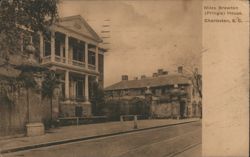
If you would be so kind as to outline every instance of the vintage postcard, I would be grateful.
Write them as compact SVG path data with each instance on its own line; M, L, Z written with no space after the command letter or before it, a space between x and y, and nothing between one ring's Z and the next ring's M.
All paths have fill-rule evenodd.
M48 0L44 1L36 0L0 0L0 157L122 157L247 157L249 153L249 2L245 0Z

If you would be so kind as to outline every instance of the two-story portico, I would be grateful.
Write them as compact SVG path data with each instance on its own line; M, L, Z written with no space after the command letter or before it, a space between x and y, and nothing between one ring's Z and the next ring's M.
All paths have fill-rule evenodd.
M64 116L77 116L75 115L90 116L91 114L91 105L89 101L89 95L91 90L90 86L92 81L98 81L100 85L103 85L103 61L104 57L103 55L105 51L104 49L100 47L101 39L97 34L80 15L75 16L67 17L61 19L51 27L51 31L47 37L40 35L40 55L42 59L41 64L55 70L58 76L62 83L61 86L61 90L60 113Z

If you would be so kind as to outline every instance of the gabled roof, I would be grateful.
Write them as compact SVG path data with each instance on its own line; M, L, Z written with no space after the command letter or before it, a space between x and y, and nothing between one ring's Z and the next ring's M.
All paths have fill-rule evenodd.
M171 85L180 84L191 84L190 77L185 75L176 74L174 75L169 75L154 77L146 78L138 80L124 80L114 84L105 88L106 91L116 90L127 89L146 88L147 86L154 87L164 86Z
M72 16L60 18L58 23L55 24L71 30L72 31L77 31L77 33L79 33L92 39L98 42L102 42L102 40L98 35L91 27L82 16L78 15L74 15L76 16Z

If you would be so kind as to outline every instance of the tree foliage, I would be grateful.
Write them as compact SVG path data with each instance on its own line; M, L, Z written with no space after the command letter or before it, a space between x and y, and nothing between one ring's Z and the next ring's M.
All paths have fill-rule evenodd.
M192 83L194 87L194 88L198 93L200 98L202 98L202 76L196 72L193 73L193 78Z
M58 13L57 12L57 0L0 0L0 54L5 55L9 53L18 53L18 43L20 43L20 31L21 33L24 27L26 30L30 30L33 32L40 32L45 33L49 28L52 23L57 17Z
M44 79L42 83L42 97L45 98L49 98L50 102L51 119L52 121L53 117L52 118L53 111L52 111L53 109L53 104L52 100L53 102L54 93L55 89L59 87L60 81L58 80L54 71L46 71Z
M22 85L23 87L27 89L31 89L36 88L37 84L34 78L32 73L22 72L17 79Z
M92 98L91 96L92 110L93 114L97 115L101 115L102 113L102 112L104 105L105 102L104 97L104 91L102 87L100 86L98 82L94 81L92 87L92 92L91 94Z
M42 86L42 95L44 99L46 97L52 99L53 97L54 90L57 88L60 83L58 79L57 80L56 75L54 71L47 71L45 74L44 81L43 79Z

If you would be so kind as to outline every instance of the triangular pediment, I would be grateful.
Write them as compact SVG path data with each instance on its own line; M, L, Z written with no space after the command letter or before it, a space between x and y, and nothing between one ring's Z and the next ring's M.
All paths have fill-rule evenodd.
M73 16L61 18L57 24L80 34L91 38L97 42L101 42L102 41L100 37L98 35L90 26L86 21L84 21L86 20L79 15L75 15L77 16Z

